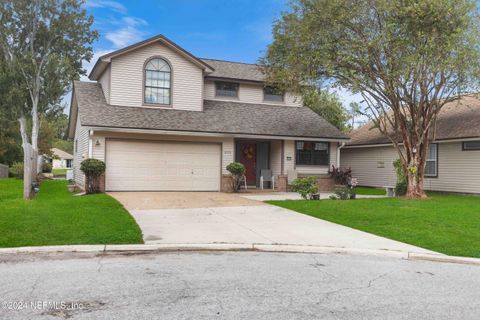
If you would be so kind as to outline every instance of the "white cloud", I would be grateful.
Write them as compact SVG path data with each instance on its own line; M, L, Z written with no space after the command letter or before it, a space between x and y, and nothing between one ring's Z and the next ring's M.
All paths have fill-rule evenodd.
M127 11L126 7L122 4L116 1L104 0L87 0L85 4L86 9L87 8L104 8L112 10L119 13L125 14L128 12Z
M122 28L110 31L105 34L105 38L111 42L115 48L120 48L134 43L140 41L146 37L146 33L139 28L147 25L147 22L144 20L139 18L127 16L121 19Z
M127 16L122 18L123 23L122 24L124 23L130 26L144 26L148 24L146 21L140 18L131 16Z
M104 55L113 51L113 49L111 50L101 50L94 52L94 54L90 62L84 61L83 61L82 65L85 70L87 71L86 76L82 76L80 80L83 81L89 81L88 76L90 73L94 65L98 59L100 57Z

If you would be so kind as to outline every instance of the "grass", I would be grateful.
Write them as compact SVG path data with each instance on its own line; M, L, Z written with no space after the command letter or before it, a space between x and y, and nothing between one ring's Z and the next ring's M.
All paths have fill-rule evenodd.
M354 189L356 194L363 195L385 195L385 189L379 188L358 186Z
M269 203L305 214L388 238L450 255L480 257L480 197L433 193L429 199L421 200L408 200L396 198L364 199L345 201L324 200L320 201L269 201Z
M131 215L125 210L121 204L111 197L105 194L99 194L84 196L73 196L67 189L67 182L63 180L49 181L44 181L41 185L39 194L32 200L26 201L22 199L22 181L14 179L0 179L0 247L37 246L46 245L87 244L120 244L139 243L143 242L140 229Z
M59 177L66 176L67 169L53 169L52 172L55 177Z

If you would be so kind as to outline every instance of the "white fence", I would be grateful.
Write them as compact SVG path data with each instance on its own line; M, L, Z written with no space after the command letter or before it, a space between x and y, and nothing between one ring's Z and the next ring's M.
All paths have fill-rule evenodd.
M7 178L9 173L9 167L5 165L1 164L0 165L0 178Z

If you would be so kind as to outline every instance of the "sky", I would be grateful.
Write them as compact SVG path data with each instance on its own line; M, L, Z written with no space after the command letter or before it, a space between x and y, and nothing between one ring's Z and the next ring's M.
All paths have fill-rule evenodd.
M145 0L141 1L123 0L87 0L85 6L89 14L94 17L94 28L99 32L100 38L94 45L94 57L91 62L83 64L88 73L99 56L156 35L162 34L197 57L228 60L241 62L254 63L263 55L268 45L272 40L271 30L273 21L281 16L282 11L288 10L288 0ZM352 101L359 101L357 97L352 96L343 90L338 93L345 106Z

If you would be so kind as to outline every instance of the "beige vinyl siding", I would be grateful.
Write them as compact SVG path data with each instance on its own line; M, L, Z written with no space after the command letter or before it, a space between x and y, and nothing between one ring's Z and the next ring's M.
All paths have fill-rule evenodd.
M234 160L234 138L212 137L180 136L168 135L138 134L114 132L95 132L95 133L92 139L93 143L92 152L93 157L100 160L105 161L105 139L111 138L118 139L131 139L144 140L167 141L197 142L218 143L222 144L222 173L227 174L226 166ZM96 146L96 140L98 139L100 144Z
M74 141L74 153L73 166L74 180L79 186L84 187L84 175L80 168L80 163L84 160L88 158L88 146L89 134L88 130L81 126L79 117L77 120Z
M462 142L454 142L450 143L438 143L438 178L425 178L425 189L431 190L469 193L480 193L480 151L462 151Z
M210 80L206 80L204 88L204 95L205 99L210 100L215 100L234 101L247 103L264 104L275 104L273 105L283 104L287 106L293 106L298 107L302 106L302 102L300 98L293 95L287 92L285 95L285 102L276 102L264 101L263 92L263 84L254 84L240 83L238 94L238 98L216 97L215 92L215 82Z
M282 145L282 141L280 140L275 140L270 142L270 162L271 166L272 174L276 176L282 174L281 169Z
M291 140L285 140L284 143L284 174L288 174L289 169L290 170L295 170L295 141Z
M105 138L106 137L95 134L92 137L92 158L97 159L103 161L105 161ZM98 140L98 145L97 143Z
M356 148L345 148L347 147L341 149L341 167L350 167L352 170L352 176L358 179L359 185L366 186L382 187L385 186L394 186L396 182L395 171L394 172L393 162L398 158L398 154L393 147ZM383 168L379 168L379 166L383 166Z
M480 151L462 151L462 142L448 142L444 143L438 143L438 178L430 178L426 177L424 185L426 190L468 193L480 193ZM381 187L387 185L392 186L396 184L396 179L392 162L398 159L398 154L393 147L369 147L367 148L347 148L341 149L341 162L343 166L352 168L353 176L358 178L360 185ZM383 162L384 168L378 168L379 162Z
M111 74L110 70L110 66L108 66L99 79L98 83L99 82L101 84L104 95L107 103L110 104L110 78Z
M298 174L305 175L327 175L329 171L330 166L332 165L336 165L336 159L337 143L333 142L330 142L329 153L329 166L305 166L297 165L296 168Z
M112 59L111 66L111 81L110 104L137 107L143 106L143 82L144 73L143 68L146 61L155 56L163 57L170 62L172 69L172 92L171 101L174 109L201 111L203 107L203 70L185 58L160 43L156 43L149 45Z

